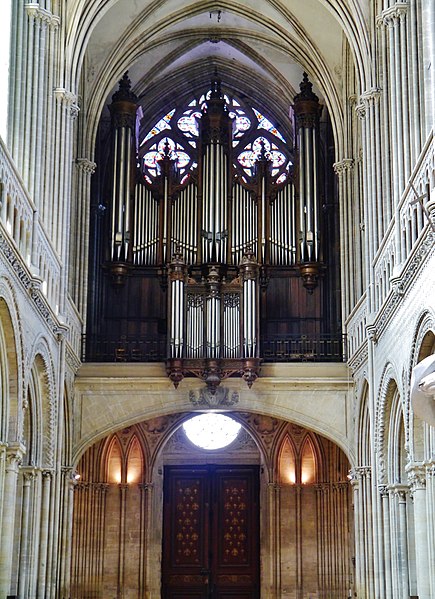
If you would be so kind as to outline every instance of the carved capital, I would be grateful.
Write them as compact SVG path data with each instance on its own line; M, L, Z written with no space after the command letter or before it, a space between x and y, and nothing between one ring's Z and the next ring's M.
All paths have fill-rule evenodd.
M422 464L415 464L411 463L406 466L406 470L408 474L408 479L410 487L412 494L419 490L425 490L426 486L426 467Z
M409 487L406 485L400 484L396 484L394 485L390 485L388 486L388 490L390 494L398 499L399 503L405 503L406 501L407 494L409 493Z
M371 89L366 91L361 94L360 99L360 105L365 105L367 109L368 108L369 108L371 104L375 104L379 102L381 94L381 90L378 88L373 88Z
M6 463L5 468L6 472L18 473L19 467L21 466L23 457L25 454L25 446L21 445L12 445L7 447L6 452Z
M396 26L399 22L399 21L404 19L408 11L409 6L407 2L398 2L390 7L384 10L377 18L377 22L378 26L382 26L390 28Z
M90 175L94 174L97 166L95 162L93 162L86 158L77 158L76 161L77 168L85 174Z
M352 171L354 167L355 162L354 159L346 158L338 162L337 162L333 164L333 168L335 173L340 176L346 172L347 171Z
M357 468L349 470L348 479L350 483L353 487L358 487L359 485L359 478L360 478L357 470L359 470Z
M25 5L25 9L29 19L33 21L37 26L44 27L48 26L53 29L57 29L60 24L60 18L54 15L49 11L40 7L38 3L29 3Z
M54 90L54 94L58 103L62 104L71 118L74 119L77 117L80 109L77 103L77 96L73 93L63 88L57 88Z
M139 487L142 491L151 492L154 490L154 486L155 486L153 482L145 482L147 483L142 483L138 485Z
M23 476L23 486L27 487L31 486L36 477L36 471L34 467L24 467L20 469L20 470Z

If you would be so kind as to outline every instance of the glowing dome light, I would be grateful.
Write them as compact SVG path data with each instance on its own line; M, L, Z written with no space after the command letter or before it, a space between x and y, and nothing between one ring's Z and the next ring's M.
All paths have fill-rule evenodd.
M242 426L230 417L215 413L208 413L196 416L187 421L183 424L183 428L186 435L191 442L202 449L213 450L223 448L232 443L236 438Z

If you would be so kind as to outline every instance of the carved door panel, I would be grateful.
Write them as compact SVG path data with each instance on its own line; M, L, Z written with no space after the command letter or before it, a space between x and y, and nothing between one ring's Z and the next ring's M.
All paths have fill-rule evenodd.
M231 467L216 466L180 467L165 467L162 581L162 599L259 599L259 538L258 467Z

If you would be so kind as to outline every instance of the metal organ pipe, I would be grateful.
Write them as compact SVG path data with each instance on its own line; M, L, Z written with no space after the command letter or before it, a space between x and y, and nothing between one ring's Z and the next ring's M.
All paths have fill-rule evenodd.
M300 158L299 167L299 193L300 201L299 205L300 219L299 225L300 229L300 245L301 261L306 261L307 259L305 248L306 230L306 219L305 214L306 210L305 199L306 195L305 184L305 161ZM300 156L305 156L305 140L303 126L299 130L299 152Z
M184 291L186 271L186 266L180 253L175 253L173 258L169 266L170 290L170 304L169 308L170 318L170 329L169 352L170 358L175 358L182 359L184 352Z
M112 102L109 107L111 112L113 133L113 149L111 205L111 225L109 254L111 262L120 261L126 262L131 259L129 249L132 242L130 238L130 214L133 191L131 177L134 156L136 116L137 108L137 98L131 90L131 84L126 72L119 82L119 89L112 97Z
M315 190L315 194L313 206L314 224L314 235L313 242L314 260L319 260L319 253L318 249L319 237L318 224L319 220L318 209L318 176L317 178L318 170L318 150L316 138L316 132L314 128L312 130L313 158L313 189Z

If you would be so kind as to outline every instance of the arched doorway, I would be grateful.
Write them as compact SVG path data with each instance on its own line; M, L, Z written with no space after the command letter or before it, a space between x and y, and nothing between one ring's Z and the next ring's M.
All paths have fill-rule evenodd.
M250 443L246 452L246 435L241 434L241 425L231 418L221 414L209 413L196 416L185 422L178 433L179 443L185 446L184 451L171 454L171 442L163 453L164 467L163 547L162 556L162 599L177 599L183 597L202 599L232 597L243 599L258 599L260 590L259 527L259 465L251 463L247 465L244 461L257 461L259 453L254 444Z
M262 599L345 596L353 585L352 509L348 478L349 463L341 449L329 440L298 426L272 417L249 413L235 412L230 416L243 425L238 436L228 447L211 451L198 448L189 440L181 426L191 415L177 414L155 418L113 433L88 449L77 466L80 478L75 491L72 578L72 597L76 599L94 597L153 598L258 597ZM231 552L237 536L247 535L250 548L258 542L258 554L254 553L248 567L252 588L240 568L231 574L215 568L220 547ZM243 519L243 511L225 503L226 488L237 508L242 504L241 489L250 495L250 522L234 522L232 530L223 530L231 511L237 520ZM193 520L200 506L192 508L196 495L201 495L204 510L192 530L183 527L188 519ZM243 580L246 588L219 586L219 576ZM175 557L186 548L192 552L173 569L167 553ZM176 577L180 571L193 586L183 588ZM205 557L194 563L192 550ZM180 513L185 516L179 524L176 517ZM216 509L222 513L214 521ZM256 517L256 501L260 509ZM237 478L237 486L230 485Z

